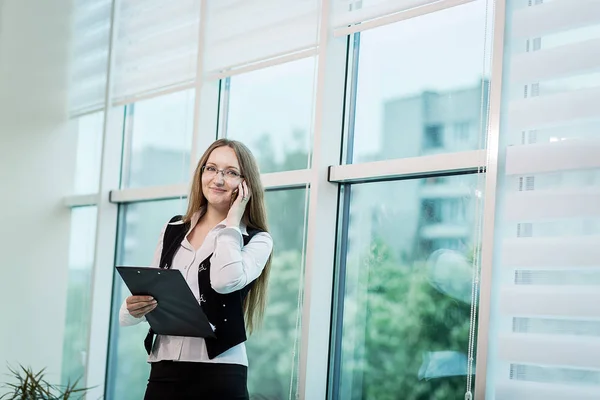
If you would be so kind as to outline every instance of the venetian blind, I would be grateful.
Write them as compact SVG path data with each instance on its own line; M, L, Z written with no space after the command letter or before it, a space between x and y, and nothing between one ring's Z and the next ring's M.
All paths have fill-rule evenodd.
M117 37L115 45L115 54L113 98L122 99L193 83L195 78L199 35L200 0L121 0L119 4L117 19Z
M497 203L495 281L498 302L492 325L497 327L490 339L495 343L489 377L496 400L591 400L600 398L600 85L600 0L509 0L506 4L506 19L501 136L500 176Z
M298 52L317 48L319 21L319 0L208 0L205 36L205 71L208 76L233 70L246 65Z
M392 14L432 4L440 0L333 0L333 21L334 29L338 29L383 17ZM359 30L358 25L355 30Z
M74 5L71 46L71 55L69 87L69 109L71 116L76 116L89 111L101 109L104 105L106 85L110 27L111 0L77 0Z

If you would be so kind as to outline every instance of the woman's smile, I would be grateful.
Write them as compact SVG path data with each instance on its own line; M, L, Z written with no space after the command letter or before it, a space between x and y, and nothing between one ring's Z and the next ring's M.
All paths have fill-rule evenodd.
M228 191L225 189L218 188L214 187L209 188L214 192L220 194L225 193Z

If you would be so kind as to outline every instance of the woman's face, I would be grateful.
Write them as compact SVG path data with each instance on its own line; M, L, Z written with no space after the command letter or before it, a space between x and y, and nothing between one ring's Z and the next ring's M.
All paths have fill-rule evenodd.
M205 165L202 174L202 191L209 204L214 207L223 210L229 209L231 203L234 190L237 190L239 184L242 182L241 171L237 157L234 150L227 146L223 146L217 148L212 151Z

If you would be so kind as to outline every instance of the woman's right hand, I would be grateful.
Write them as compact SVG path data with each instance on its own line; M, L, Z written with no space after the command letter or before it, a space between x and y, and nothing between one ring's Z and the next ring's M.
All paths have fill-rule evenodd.
M128 311L130 315L136 318L140 318L155 309L157 305L157 301L153 297L149 296L129 296L126 300L126 306Z

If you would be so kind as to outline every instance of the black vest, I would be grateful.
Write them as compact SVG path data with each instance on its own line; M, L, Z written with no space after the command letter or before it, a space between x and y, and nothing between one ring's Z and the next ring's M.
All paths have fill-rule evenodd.
M247 340L243 307L244 301L254 282L237 291L227 294L218 294L210 285L210 260L212 254L200 263L198 270L199 289L201 297L200 304L209 321L216 327L215 332L216 338L205 338L206 347L209 359L212 359L233 347ZM174 256L190 228L190 223L171 224L182 220L179 215L172 218L164 233L162 250L159 267L169 269ZM152 349L155 333L150 329L144 342L145 349L149 355ZM243 235L243 241L246 246L252 237L261 231L253 229L247 229L247 235Z

